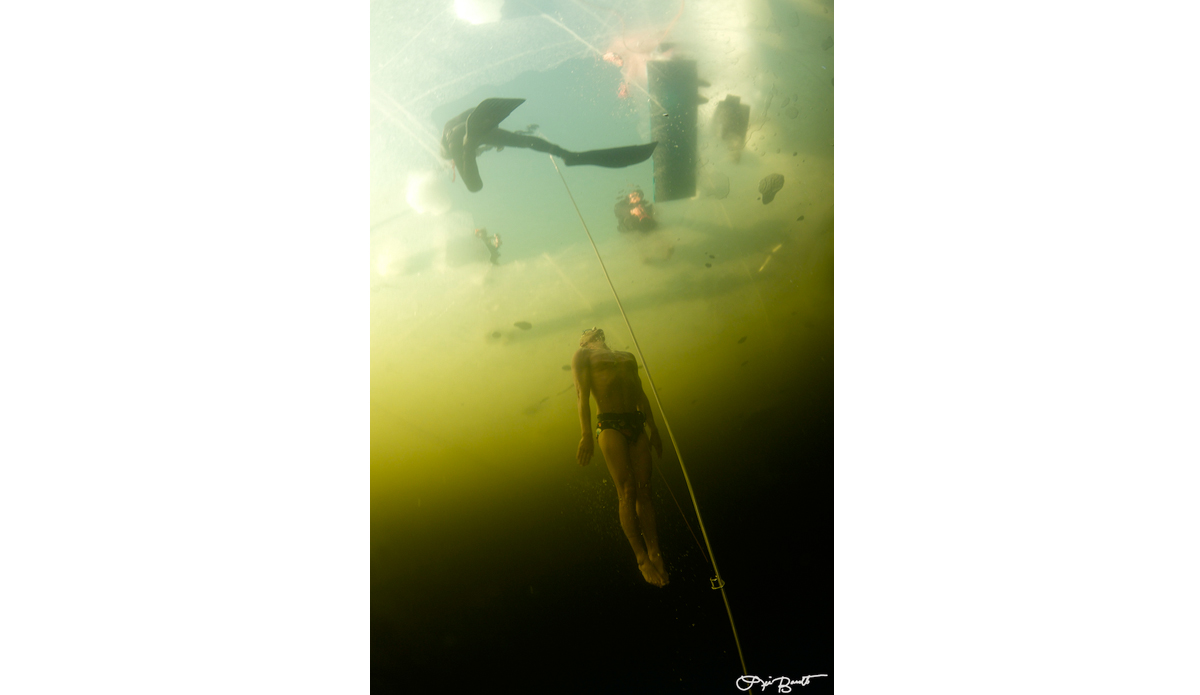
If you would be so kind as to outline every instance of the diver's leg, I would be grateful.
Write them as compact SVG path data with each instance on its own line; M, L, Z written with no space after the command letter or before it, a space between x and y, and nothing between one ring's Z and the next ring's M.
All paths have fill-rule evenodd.
M668 575L658 542L655 517L651 497L651 485L652 463L649 438L644 431L630 449L630 456L635 488L637 518L645 541L648 557L658 571L664 586L668 581Z
M598 440L611 476L617 489L619 501L619 515L622 528L634 552L639 568L647 582L661 586L665 581L659 574L657 567L651 562L642 538L636 507L636 484L630 466L629 446L623 434L616 430L609 429L601 431Z
M621 168L640 163L650 158L655 149L657 142L647 144L581 152L572 152L538 137L523 135L497 128L483 137L480 143L496 146L522 148L548 153L561 158L567 166L589 165L611 168Z
M530 149L564 158L572 155L572 153L554 144L540 138L511 132L501 129L497 129L487 134L483 141L486 144L496 146Z

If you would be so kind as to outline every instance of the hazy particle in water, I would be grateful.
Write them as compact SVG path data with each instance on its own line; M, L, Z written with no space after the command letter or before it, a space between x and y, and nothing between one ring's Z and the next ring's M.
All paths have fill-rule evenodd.
M793 152L793 156L798 156L798 152Z
M736 342L738 342L738 344L742 344L743 343L747 340L748 336L744 336Z
M502 334L501 333L500 331L494 331L491 335L492 338L500 338Z
M717 199L723 199L728 196L730 189L730 185L728 176L719 172L714 172L705 180L705 192L713 197Z
M570 371L571 370L571 366L569 365L563 365L562 368L562 370L566 371Z
M748 360L741 363L742 364L739 366L743 366L743 367L747 365L749 361Z
M529 322L523 321L519 321L512 324L516 327L523 330L529 330L533 327Z
M804 216L802 215L797 218L797 221L802 221L804 220Z
M714 255L709 254L709 258L714 259L717 257Z
M799 115L799 111L794 105L783 110L784 115L791 119L795 119Z
M711 268L712 266L712 264L710 263L705 263L705 267L707 268Z

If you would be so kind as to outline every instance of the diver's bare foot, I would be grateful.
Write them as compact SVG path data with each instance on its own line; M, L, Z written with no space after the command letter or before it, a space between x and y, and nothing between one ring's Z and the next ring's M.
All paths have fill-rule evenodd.
M651 553L649 556L650 562L654 565L662 579L662 584L659 586L664 586L669 582L669 578L664 559L661 553Z
M648 560L639 564L639 569L647 582L653 585L661 587L666 585L667 581L666 577L660 574L656 565L652 561Z

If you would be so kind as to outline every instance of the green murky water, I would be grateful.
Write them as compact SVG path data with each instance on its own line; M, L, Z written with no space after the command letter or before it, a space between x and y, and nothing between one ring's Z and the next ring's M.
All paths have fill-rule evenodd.
M699 536L675 453L666 451L654 483L662 545L673 575L670 587L654 591L642 583L617 519L615 493L601 457L582 470L573 462L579 426L568 364L582 328L605 327L611 347L633 350L633 344L583 227L589 228L633 325L694 484L735 611L749 669L799 672L832 643L822 618L829 611L827 542L832 485L833 171L832 6L819 3L531 3L509 8L501 20L473 25L458 18L449 3L372 3L371 444L373 679L382 687L416 684L453 665L482 681L513 683L529 671L597 669L608 684L694 685L697 679L725 688L740 672L724 610L685 518ZM510 148L478 157L484 189L472 195L436 155L442 122L490 96L526 98L502 126L515 131L536 123L539 136L574 151L648 142L651 100L639 87L638 60L696 59L707 103L699 107L698 197L653 205L659 226L651 232L618 232L612 204L632 187L654 190L652 161L623 169L560 166L583 222L548 155ZM731 93L751 106L747 145L736 162L711 125L715 105ZM656 658L612 664L606 650L625 650L652 633ZM742 553L758 547L779 552L770 575ZM481 227L503 239L497 265L472 230ZM768 206L760 200L759 181L780 173L785 183ZM624 51L622 68L601 59L612 49ZM779 635L779 610L794 629Z

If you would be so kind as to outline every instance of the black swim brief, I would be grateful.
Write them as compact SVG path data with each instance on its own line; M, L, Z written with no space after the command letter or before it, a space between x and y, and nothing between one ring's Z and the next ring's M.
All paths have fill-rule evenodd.
M605 429L615 429L625 436L630 444L636 443L643 430L646 419L645 413L638 411L621 413L599 413L598 418L597 436Z

